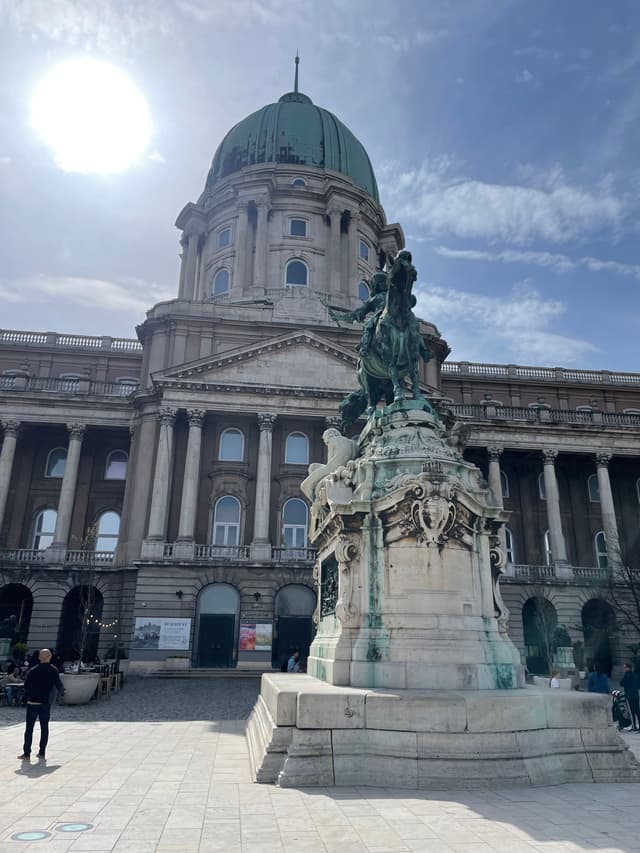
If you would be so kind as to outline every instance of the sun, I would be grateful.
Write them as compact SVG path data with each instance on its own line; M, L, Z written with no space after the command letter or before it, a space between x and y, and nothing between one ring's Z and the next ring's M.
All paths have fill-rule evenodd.
M31 103L31 125L53 152L57 165L66 172L113 174L125 171L145 154L151 137L151 122L148 107L142 94L126 74L113 65L90 58L66 61L54 67L36 86Z

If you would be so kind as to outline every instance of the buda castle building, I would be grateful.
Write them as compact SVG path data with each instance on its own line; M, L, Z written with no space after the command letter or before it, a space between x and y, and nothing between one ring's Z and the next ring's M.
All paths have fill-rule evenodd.
M275 666L297 646L304 656L313 636L317 600L313 571L315 553L308 539L309 507L300 487L311 463L324 461L323 431L339 424L338 403L355 388L359 324L337 324L329 315L329 305L355 310L369 294L367 283L383 262L406 245L401 225L387 222L367 151L342 122L295 88L230 129L216 152L200 199L185 206L176 220L183 252L176 299L154 305L132 339L11 330L0 330L0 659L19 641L30 647L55 646L65 660L77 659L81 622L90 621L86 655L106 657L124 648L136 670L184 667ZM607 580L616 567L640 563L640 374L449 361L449 347L433 324L421 320L421 333L433 358L420 366L423 391L456 421L467 458L481 467L495 502L509 515L503 539L508 557L501 590L510 614L509 631L531 671L541 670L540 611L566 629L572 643L584 643L585 654L617 665L628 650L623 618L607 595Z

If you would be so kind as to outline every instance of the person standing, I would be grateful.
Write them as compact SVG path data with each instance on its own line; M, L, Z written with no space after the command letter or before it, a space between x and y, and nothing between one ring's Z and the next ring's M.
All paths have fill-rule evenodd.
M624 691L630 710L632 720L633 730L636 732L640 731L640 679L634 671L629 663L624 663L624 673L622 678L620 684Z
M607 694L609 693L609 684L607 676L603 671L600 664L596 663L593 671L589 674L588 683L588 692Z
M288 661L287 670L288 673L298 673L301 671L299 662L300 656L299 650L296 649L291 656Z
M36 720L40 722L40 742L38 754L38 758L44 760L49 736L50 692L54 686L60 695L64 695L65 691L57 669L51 665L51 652L47 649L42 649L39 653L39 663L29 670L25 679L24 687L26 702L26 724L23 751L17 758L26 761L30 760L33 732Z
M548 687L554 689L558 689L561 687L560 682L560 671L555 670L552 674L549 680Z

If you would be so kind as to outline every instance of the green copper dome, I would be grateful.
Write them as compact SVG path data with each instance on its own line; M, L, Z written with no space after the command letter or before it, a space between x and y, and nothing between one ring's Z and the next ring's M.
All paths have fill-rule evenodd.
M330 112L314 105L308 96L296 91L283 95L277 103L267 105L242 120L228 132L215 154L207 181L208 188L219 180L248 166L264 163L296 164L331 170L344 174L369 193L375 200L379 201L376 179L368 156L363 146L345 125Z

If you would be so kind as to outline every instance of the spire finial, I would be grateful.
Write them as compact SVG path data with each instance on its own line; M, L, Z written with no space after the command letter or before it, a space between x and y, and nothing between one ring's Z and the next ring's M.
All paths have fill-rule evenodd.
M298 72L299 58L298 51L297 49L295 60L295 69L294 88L294 92L298 94Z

